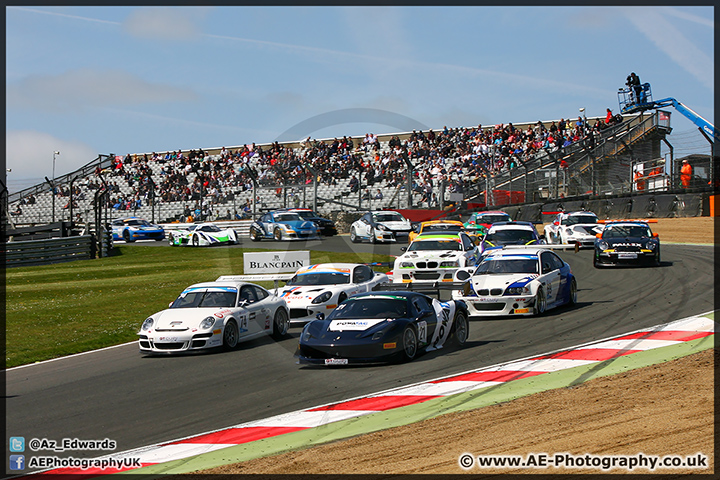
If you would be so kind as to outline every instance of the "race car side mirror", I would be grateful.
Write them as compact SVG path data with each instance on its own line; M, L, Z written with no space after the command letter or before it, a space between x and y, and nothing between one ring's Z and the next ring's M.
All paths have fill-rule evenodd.
M659 238L659 234L657 233L653 233L653 237L655 238Z
M466 270L458 270L456 274L456 279L459 281L464 281L470 278L471 276L470 272Z
M598 233L594 236L596 236L596 238L602 238L602 233Z
M238 303L238 307L242 308L246 306L249 303L247 299L241 299Z
M325 319L325 314L322 312L321 312L316 315L316 318L321 321Z
M407 247L403 246L402 248L401 246L401 251L404 252L407 250Z

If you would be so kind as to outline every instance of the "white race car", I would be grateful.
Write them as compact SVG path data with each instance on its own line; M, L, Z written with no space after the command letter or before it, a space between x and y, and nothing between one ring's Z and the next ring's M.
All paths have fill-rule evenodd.
M540 315L547 309L566 304L575 304L577 300L577 283L569 265L553 252L546 248L538 247L511 247L488 251L476 268L461 269L456 272L455 278L456 282L463 282L463 290L453 290L453 299L465 301L470 316L493 316Z
M585 247L593 247L595 242L596 234L602 231L603 225L598 222L598 218L594 213L587 211L578 211L567 213L558 213L553 222L544 227L545 239L548 244L578 244Z
M318 313L328 314L347 298L358 293L372 291L376 285L390 281L386 274L373 271L368 265L348 263L318 264L300 268L280 291L280 295L287 303L290 309L290 322L295 323L302 323L315 320Z
M392 283L430 282L452 282L454 273L461 267L475 266L480 257L480 249L465 232L452 233L431 233L419 235L395 261L392 276Z
M167 233L168 243L172 246L207 246L225 244L237 244L238 240L235 230L231 228L223 229L212 223L202 223L191 225L185 229L170 231Z
M366 213L358 220L351 225L350 234L350 240L355 243L368 239L371 243L382 242L395 242L399 239L406 239L412 229L412 225L410 221L397 212L393 211L371 211Z
M250 340L264 335L271 335L278 340L286 335L289 327L289 311L285 300L252 283L224 281L197 283L186 288L168 308L152 315L144 321L139 332L139 348L141 353L174 353L191 351L223 346L227 349L234 349L239 342Z

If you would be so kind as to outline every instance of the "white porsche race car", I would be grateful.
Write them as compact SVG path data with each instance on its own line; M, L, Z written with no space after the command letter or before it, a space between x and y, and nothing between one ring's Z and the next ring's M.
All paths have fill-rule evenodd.
M577 304L577 283L569 265L553 252L546 248L538 247L506 247L487 252L477 267L473 269L459 269L455 276L456 282L463 282L464 290L453 290L453 299L465 301L470 317L491 316L542 315L547 309L566 304Z
M548 244L575 244L586 247L593 247L595 242L596 234L602 231L603 225L599 223L598 218L594 213L587 211L576 211L578 212L558 213L552 223L544 227L545 239Z
M460 267L475 266L480 257L480 249L465 232L450 232L448 233L431 233L418 235L407 248L402 255L396 258L392 274L392 283L431 282L452 282L454 274Z
M406 239L412 229L412 225L410 221L397 212L393 211L371 211L366 213L358 220L351 225L350 234L350 238L351 242L356 243L366 240L372 243L381 242L395 242Z
M347 263L318 264L300 268L280 291L280 295L288 304L290 311L290 322L295 323L302 323L315 320L318 313L327 315L346 299L355 294L372 291L375 286L382 283L389 283L390 280L386 274L373 271L368 265Z
M138 334L140 352L149 354L162 353L178 353L222 346L228 349L233 349L241 342L246 341L265 335L270 335L277 339L283 338L287 333L289 326L289 311L285 301L262 287L250 283L227 281L218 281L197 284L187 287L168 308L152 315L144 321Z

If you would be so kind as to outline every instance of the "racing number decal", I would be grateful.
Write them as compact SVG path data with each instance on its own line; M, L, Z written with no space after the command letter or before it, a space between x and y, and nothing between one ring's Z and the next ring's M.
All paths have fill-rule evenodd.
M243 329L247 329L247 322L248 324L247 316L243 315L240 318L240 328Z
M438 334L434 335L435 339L433 347L437 347L437 344L442 340L444 340L445 335L445 331L449 322L449 311L443 308L442 311L441 319L439 327Z
M545 284L547 291L546 297L549 298L551 298L552 292L552 282L546 282Z
M427 341L427 322L425 321L421 321L417 323L418 331L418 339L420 343L426 343Z

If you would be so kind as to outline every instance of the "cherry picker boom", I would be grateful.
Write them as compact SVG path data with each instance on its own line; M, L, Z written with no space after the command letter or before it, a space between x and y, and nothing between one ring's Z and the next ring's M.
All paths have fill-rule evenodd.
M652 100L651 88L649 83L643 83L637 91L631 88L620 88L618 92L619 103L621 114L628 114L647 110L673 106L680 113L693 122L705 136L707 140L711 143L720 138L720 134L716 128L712 124L692 110L674 98L667 98L656 101Z

